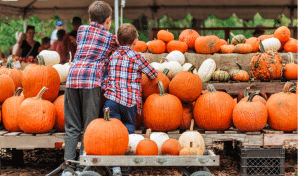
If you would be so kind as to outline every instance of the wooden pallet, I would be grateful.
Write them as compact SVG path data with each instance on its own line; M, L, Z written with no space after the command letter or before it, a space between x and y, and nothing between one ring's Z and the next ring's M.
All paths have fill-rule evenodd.
M286 131L275 130L270 128L266 128L262 130L264 134L264 148L281 148L286 145L289 145L289 143L294 141L298 141L298 133L297 129L296 131L284 132Z

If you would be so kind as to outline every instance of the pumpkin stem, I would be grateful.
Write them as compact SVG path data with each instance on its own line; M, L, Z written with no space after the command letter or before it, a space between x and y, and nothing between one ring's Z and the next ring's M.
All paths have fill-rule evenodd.
M289 58L288 59L288 63L293 64L294 64L294 60L292 52L288 52Z
M285 93L290 93L290 88L295 84L291 82L286 82L284 86L283 91Z
M193 72L196 67L193 65L188 69L188 72L193 73Z
M44 86L39 92L35 98L41 100L43 100L42 97L44 94L48 89L48 88Z
M106 109L105 107L104 114L104 120L106 121L110 121L109 114L109 107L107 107Z
M69 63L68 61L69 65L71 65L72 59L72 54L70 50L69 53Z
M158 81L158 85L160 94L158 95L163 96L167 94L165 93L163 83L160 81Z
M194 123L194 119L191 119L191 122L190 131L193 131Z
M14 93L14 96L20 96L21 93L23 89L22 87L18 87Z
M13 68L11 63L12 61L12 57L10 56L7 61L6 69L7 68L12 69Z
M262 42L261 39L259 43L260 43L261 52L264 53L265 51L263 44L262 46Z
M296 86L292 86L289 90L289 92L295 93L297 91L297 87Z
M166 67L163 71L163 74L167 76L167 74L168 74L170 70L167 68Z
M252 102L252 101L256 94L257 95L258 95L260 91L258 90L253 92L252 92L249 97L247 101L248 102Z
M38 65L45 65L45 62L43 56L39 55L37 55L38 63Z
M150 140L151 130L152 129L147 129L146 132L145 139Z
M217 92L213 85L212 84L208 84L207 86L207 90L210 92Z
M160 61L160 64L162 64L166 59L162 57Z
M247 91L251 88L249 87L248 86L245 90L244 94L244 98L248 96L249 96L249 92Z
M240 64L236 62L236 63L238 66L241 71L242 69L242 68Z

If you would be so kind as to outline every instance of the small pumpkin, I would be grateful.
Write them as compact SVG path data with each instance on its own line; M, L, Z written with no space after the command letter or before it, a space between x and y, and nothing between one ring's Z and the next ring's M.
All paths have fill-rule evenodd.
M167 43L173 40L174 40L174 35L170 32L166 30L161 30L157 33L157 37L158 39L163 41Z
M159 63L157 62L153 62L149 64L154 68L154 69L158 71L163 72L165 68L163 68L162 63L166 60L163 58L162 57Z
M202 83L208 82L210 80L213 73L216 69L216 63L213 59L209 58L205 60L201 65L198 71L198 75L200 76Z
M52 66L60 63L60 56L58 52L54 51L47 50L43 50L38 54L44 58L44 62L46 66Z
M288 54L289 56L289 60L287 64L285 66L284 73L283 71L283 76L288 80L297 80L298 78L298 65L294 63L294 60L293 55L290 51Z
M142 135L138 134L129 134L129 142L128 147L126 153L128 155L136 155L136 149L139 142L145 139Z
M187 51L188 47L186 43L184 42L182 42L177 40L173 40L167 43L167 52L170 53L173 51L177 50L183 53L185 53Z
M179 155L187 156L192 155L203 155L204 151L203 151L200 149L196 148L193 146L193 142L190 142L190 146L188 147L183 148L180 152Z
M296 39L292 39L292 38L288 40L284 45L284 49L287 53L288 52L298 53L298 40Z
M65 123L64 106L64 101L65 95L61 95L59 96L54 100L53 104L55 108L56 115L54 127L57 131L60 131L64 132L65 130Z
M215 71L212 75L212 80L216 81L225 82L229 81L230 79L229 73L226 71L225 72L225 68L219 68L219 69Z
M137 41L133 50L138 52L142 52L142 53L147 51L148 47L146 43L147 42L141 41Z
M257 96L259 92L260 91L254 91L254 92L250 94L250 95L246 101L241 101L234 107L233 114L233 122L236 128L242 131L258 131L262 129L266 126L268 117L267 109L265 105L259 101L252 101L256 94Z
M232 34L233 36L231 43L233 45L242 44L246 42L246 40L245 36L241 34L237 35L234 36L231 32L231 36Z
M150 139L156 143L158 147L158 155L161 155L162 154L161 151L162 146L165 141L169 139L169 138L168 134L167 134L163 132L152 132L150 136Z
M189 50L190 48L191 50L194 49L195 42L198 37L200 36L198 32L194 30L190 29L186 29L182 31L179 36L179 41L185 42L187 45Z
M18 87L22 87L22 72L18 69L12 66L12 58L10 57L7 61L6 67L4 67L4 66L0 68L0 74L4 74L9 76L11 77L13 81L15 86L15 91Z
M176 61L169 61L166 59L164 60L166 61L161 64L161 68L166 69L166 68L169 69L169 74L168 72L167 77L171 80L180 72L181 72L183 68L182 67L180 63Z
M237 81L245 82L249 81L250 77L248 73L249 72L247 72L243 70L242 69L240 65L240 63L239 65L236 61L237 66L238 64L239 69L233 69L230 71L229 72L231 79Z
M137 146L136 149L136 155L148 155L146 156L153 155L158 155L158 147L156 143L150 139L151 131L151 129L147 129L146 132L145 139L140 141Z
M172 51L166 56L166 58L169 62L170 61L176 61L180 63L182 65L184 64L185 60L184 54L180 51L176 50Z
M15 87L13 79L9 76L4 74L0 74L0 103L2 103L8 98L14 95Z
M259 41L264 41L265 39L272 38L275 36L273 35L260 35L258 38Z
M255 53L259 51L259 39L256 37L251 37L248 39L246 39L246 44L247 44L251 45L252 49L252 53Z
M51 66L56 69L59 74L60 79L60 83L66 82L68 74L68 71L70 71L66 69L65 65L60 64L56 64L56 65Z
M164 53L166 50L166 43L164 41L160 40L153 40L149 42L148 45L148 50L150 53L159 54Z
M274 33L274 37L276 38L281 42L285 42L289 40L291 35L289 28L286 27L286 26L282 26L278 28L277 28Z
M234 47L235 49L234 45L230 44L231 45L222 45L220 48L220 52L225 54L226 53L234 53Z
M262 40L262 44L263 46L265 51L273 50L274 51L278 51L280 49L281 45L280 41L276 38L272 37L274 38L269 38L264 40L263 42ZM262 52L261 46L260 49Z
M248 44L244 44L246 43L242 44L236 44L234 48L234 52L237 53L246 54L247 53L251 53L252 51L252 46Z
M167 140L162 144L161 150L161 154L164 155L179 155L180 150L182 149L180 143L175 139L171 138Z
M218 37L214 35L212 35L208 36L198 37L195 42L195 49L197 53L202 54L210 54L215 53L219 51L221 47L221 43Z

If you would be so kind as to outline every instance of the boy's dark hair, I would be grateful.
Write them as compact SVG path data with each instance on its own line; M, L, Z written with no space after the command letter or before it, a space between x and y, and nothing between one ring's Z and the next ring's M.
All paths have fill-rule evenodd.
M41 43L42 41L42 45L49 43L50 43L50 38L48 37L44 37L43 39L42 37Z
M35 31L35 27L30 25L28 27L27 25L26 32L26 33L31 29Z
M76 17L73 18L72 23L73 26L78 26L82 25L82 23L81 18L76 16Z
M94 1L89 7L88 12L90 20L97 23L102 24L106 21L106 19L112 16L112 9L109 4L103 1Z
M119 27L119 28L117 32L117 37L120 44L120 45L124 46L125 45L131 45L137 37L137 32L136 28L131 24L129 23L125 23L123 24Z
M62 41L64 36L66 33L64 29L60 29L62 30L58 30L57 35L58 41Z
M77 37L77 31L72 31L68 34L71 36L75 38Z

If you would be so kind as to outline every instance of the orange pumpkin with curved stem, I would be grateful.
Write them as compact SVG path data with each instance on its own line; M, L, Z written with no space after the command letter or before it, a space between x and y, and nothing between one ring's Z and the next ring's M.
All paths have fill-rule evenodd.
M15 87L13 79L9 76L4 74L0 74L0 103L4 102L6 99L14 95Z
M298 53L298 40L296 39L292 39L292 38L288 40L284 45L284 49L287 53L288 52Z
M297 80L298 78L298 65L294 63L294 60L293 55L290 51L288 54L289 54L289 60L287 64L285 66L284 73L283 71L283 76L288 80Z
M251 100L254 102L259 101L263 103L264 104L266 104L267 100L267 95L265 93L261 92L260 91L258 95L254 95L254 98ZM250 87L248 87L246 88L244 93L239 93L237 99L237 103L241 101L247 101L249 97L248 89L249 91Z
M141 140L138 144L136 148L136 155L148 155L146 156L153 155L158 155L158 147L156 143L152 140L150 138L151 133L151 129L147 129L146 131L146 135L144 140Z
M294 84L291 82L287 82L284 86L283 91L272 95L271 96L268 100L266 104L267 109L269 117L268 119L268 123L270 127L276 130L286 131L290 131L297 130L298 128L298 95L289 91L292 85Z
M195 42L198 37L200 36L198 32L194 30L190 29L185 29L187 30L183 30L179 36L179 41L184 42L188 45L188 49L194 49Z
M240 65L240 63L239 65L236 61L237 66L238 64L239 69L234 69L229 72L231 79L237 81L245 82L249 81L250 77L248 73L249 72L247 72L243 70L242 69Z
M13 65L10 63L12 62L12 58L9 58L7 63L6 67L1 67L0 70L0 74L5 74L11 77L13 80L15 87L14 91L15 90L19 87L22 87L22 72L16 68L11 66Z
M177 50L183 53L185 53L187 51L188 47L188 45L184 42L182 42L177 40L173 40L169 42L168 41L167 48L167 52L169 53L173 51Z
M95 119L89 123L84 134L83 142L85 151L87 155L124 155L128 147L129 141L129 136L128 131L125 125L121 121L116 118L109 118L109 108L105 108L104 113L104 118L99 118ZM119 143L116 145L116 141Z
M218 37L214 35L212 35L208 36L198 37L195 42L195 49L197 53L202 54L208 54L215 53L219 51L221 47L221 42L220 42Z
M252 49L252 51L250 52L254 53L259 51L259 39L256 37L251 37L248 39L246 39L246 44L247 44L251 45Z
M276 38L281 42L285 42L289 40L291 35L289 28L286 27L286 26L282 26L278 28L277 28L274 33L274 37Z
M137 41L135 46L133 50L139 52L146 52L148 48L147 44L145 43L147 42L141 41Z
M258 91L254 91L254 92L250 94L246 101L241 101L234 107L233 114L233 122L237 129L241 130L242 131L258 131L264 128L266 125L268 117L267 109L265 105L259 101L252 101L255 96L260 92Z
M162 155L179 155L179 153L182 148L180 144L177 139L172 138L167 139L162 145L161 150Z
M64 99L65 95L61 95L57 97L53 103L55 108L56 114L56 118L54 126L55 129L59 131L65 131L65 123L64 106Z
M166 30L161 30L157 33L157 37L158 39L163 41L167 43L173 40L174 40L174 35L170 32Z
M20 95L22 91L22 88L20 87L15 91L14 96L7 98L2 105L2 114L3 124L6 129L11 132L17 132L21 131L21 130L18 124L18 112L21 104L25 99L25 97Z
M148 50L150 53L159 54L164 53L166 50L166 43L164 41L160 40L153 40L149 42L148 45Z

